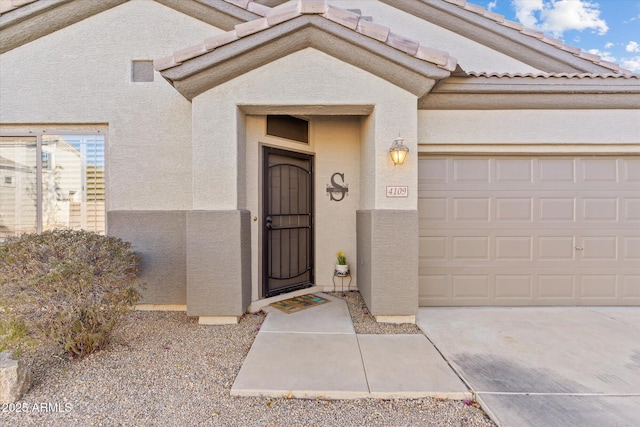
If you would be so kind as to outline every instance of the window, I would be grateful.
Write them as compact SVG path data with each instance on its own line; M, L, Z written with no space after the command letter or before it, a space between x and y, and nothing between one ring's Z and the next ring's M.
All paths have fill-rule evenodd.
M101 133L89 134L53 134L41 132L32 133L28 136L12 136L4 134L0 138L0 242L9 236L60 228L86 229L100 233L105 233L105 139Z
M305 143L309 143L309 125L307 120L287 115L267 115L267 135L279 137Z

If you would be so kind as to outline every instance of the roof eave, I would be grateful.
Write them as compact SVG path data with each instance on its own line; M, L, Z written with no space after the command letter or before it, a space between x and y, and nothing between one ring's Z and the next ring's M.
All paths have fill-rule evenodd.
M364 35L317 15L302 15L293 19L244 37L160 72L185 98L190 100L204 92L249 71L306 48L313 48L380 77L420 97L429 92L437 80L441 80L450 76L450 72L436 65L407 54L386 44Z
M452 77L439 83L429 94L419 100L418 108L424 110L490 110L513 109L637 109L640 104L640 80L636 78L626 78L602 75L581 78L561 76L533 77Z
M0 54L4 53L73 24L129 1L128 0L50 0L35 2L0 15ZM216 27L225 30L233 29L236 24L260 18L256 14L222 0L154 0L159 3Z

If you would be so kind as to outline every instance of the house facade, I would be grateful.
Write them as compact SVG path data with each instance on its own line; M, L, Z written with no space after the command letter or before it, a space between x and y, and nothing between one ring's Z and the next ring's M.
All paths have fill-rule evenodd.
M640 293L640 76L462 0L149 0L61 1L2 1L0 23L0 237L59 226L90 228L131 241L144 260L145 306L160 309L184 309L203 323L233 322L249 308L299 291L330 290L345 279L334 275L335 253L343 249L350 265L350 286L359 288L372 314L382 321L414 321L418 306L505 305L639 305ZM396 165L389 154L394 141L409 149L404 163ZM21 175L35 181L28 189L15 185Z

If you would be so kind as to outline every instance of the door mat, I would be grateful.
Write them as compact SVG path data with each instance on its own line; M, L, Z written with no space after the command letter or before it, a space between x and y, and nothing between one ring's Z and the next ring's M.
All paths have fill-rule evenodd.
M294 313L311 307L323 304L329 302L329 299L322 298L312 294L308 294L276 302L269 304L273 307L288 314Z

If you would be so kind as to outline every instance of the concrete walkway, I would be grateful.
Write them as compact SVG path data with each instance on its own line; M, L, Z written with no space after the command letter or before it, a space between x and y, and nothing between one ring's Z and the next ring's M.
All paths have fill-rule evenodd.
M424 335L361 335L355 333L345 300L324 294L318 294L331 302L291 314L286 314L269 306L265 310L268 314L232 387L231 394L238 396L255 396L338 399L353 398L415 398L428 396L455 399L471 399L472 394Z
M476 398L486 412L501 426L617 426L640 426L640 307L608 307L480 308L467 307L463 308L420 308L417 323L476 394Z

